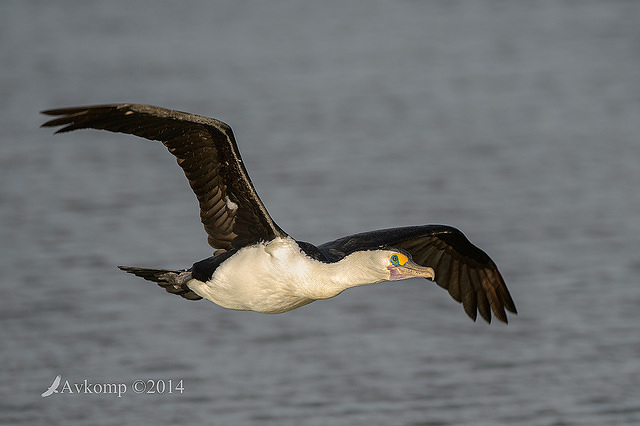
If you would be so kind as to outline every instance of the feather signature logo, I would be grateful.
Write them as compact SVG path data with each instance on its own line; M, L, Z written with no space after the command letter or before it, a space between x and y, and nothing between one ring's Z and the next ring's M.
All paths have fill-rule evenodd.
M43 393L41 395L43 398L51 395L58 392L57 388L59 387L61 380L61 375L57 375L53 381L50 387Z

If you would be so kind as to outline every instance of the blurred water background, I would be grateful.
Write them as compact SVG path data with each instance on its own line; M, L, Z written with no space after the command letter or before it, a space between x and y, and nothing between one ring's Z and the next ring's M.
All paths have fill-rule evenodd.
M632 1L451 1L369 0L306 2L288 1L4 1L0 6L0 264L2 297L0 301L0 424L422 425L427 424L631 424L640 422L640 24L640 3ZM54 136L38 112L46 108L113 102L149 103L221 119L232 126L254 184L274 219L294 237L319 244L349 233L409 224L444 223L457 226L494 258L502 270L520 312L508 325L471 322L445 291L421 279L354 289L277 317L225 310L205 301L189 302L115 269L118 264L180 269L210 255L193 194L171 155L160 144L94 130ZM68 383L125 383L125 395L62 393L40 397L58 374ZM134 380L183 381L183 393L134 394L132 384Z

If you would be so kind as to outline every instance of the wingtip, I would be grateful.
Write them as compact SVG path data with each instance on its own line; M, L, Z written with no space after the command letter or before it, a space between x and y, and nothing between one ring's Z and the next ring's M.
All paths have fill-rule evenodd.
M41 127L39 128L54 127L59 126L64 124L68 124L66 117L62 116L63 117L54 118L45 122L39 126ZM62 115L56 112L59 110L46 110L41 112L42 114L52 116L57 116ZM55 131L55 134L64 132L64 127Z

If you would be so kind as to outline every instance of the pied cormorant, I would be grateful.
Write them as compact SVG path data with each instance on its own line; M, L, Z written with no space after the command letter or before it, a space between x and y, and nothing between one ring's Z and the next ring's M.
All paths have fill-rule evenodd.
M475 321L478 312L487 322L491 322L491 311L500 321L507 322L505 309L515 314L516 308L497 266L486 253L474 245L458 229L443 225L428 225L394 228L354 234L317 246L293 239L273 221L257 194L242 161L231 128L221 121L187 113L141 104L115 104L47 110L42 113L59 117L46 122L43 126L63 126L56 133L85 128L91 128L124 133L162 142L176 158L199 202L201 219L208 237L208 242L215 250L212 256L196 263L189 269L175 270L120 266L122 270L156 283L170 292L190 300L207 299L225 308L275 314L292 310L317 300L331 298L351 287L423 276L445 288L454 299L462 304L466 313Z

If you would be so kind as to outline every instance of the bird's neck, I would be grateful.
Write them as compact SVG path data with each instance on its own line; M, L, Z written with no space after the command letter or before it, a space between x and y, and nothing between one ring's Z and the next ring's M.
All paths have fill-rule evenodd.
M297 243L291 238L276 239L266 245L243 249L236 256L240 265L244 261L242 256L246 254L257 268L252 272L255 282L272 289L281 288L282 292L291 294L295 296L312 300L331 298L352 287L384 281L390 279L389 272L376 266L371 257L371 253L366 251L355 252L334 263L321 262L311 258L301 251ZM229 264L225 269L226 261L221 269L222 275L230 273L227 269L236 270L236 266ZM244 275L241 283L246 284L248 279ZM258 255L251 254L257 249Z
M311 275L309 280L306 284L313 295L314 299L324 299L336 296L345 290L354 287L369 284L373 284L388 280L390 276L384 271L380 271L371 264L371 261L366 252L355 252L335 263L330 263L314 262Z

